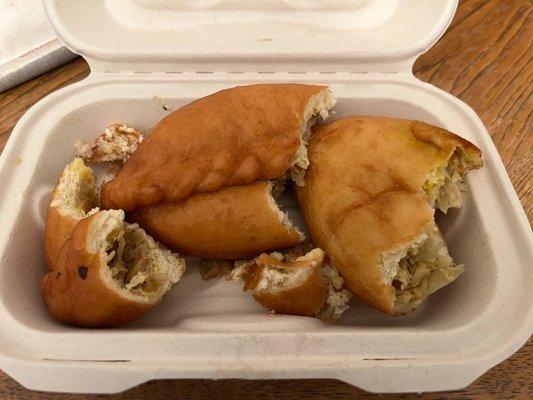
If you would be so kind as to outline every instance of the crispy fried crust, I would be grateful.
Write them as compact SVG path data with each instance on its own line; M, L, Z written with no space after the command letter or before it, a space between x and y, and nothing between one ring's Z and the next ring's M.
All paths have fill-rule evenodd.
M296 261L288 263L282 262L266 254L263 254L254 260L254 264L247 269L243 277L245 283L244 290L252 290L253 297L264 307L277 313L306 316L314 316L323 308L327 298L328 290L328 284L320 272L322 266L323 256L319 263L315 260ZM284 287L273 289L267 289L257 290L256 287L263 272L267 267L278 266L289 273L293 273L297 269L304 268L308 270L304 279L295 286Z
M64 243L54 268L41 279L41 293L52 316L59 321L70 324L88 327L96 327L111 326L130 322L138 318L155 305L151 303L135 302L120 296L106 285L101 277L101 269L105 267L98 253L93 253L88 250L88 243L89 233L95 220L99 217L97 213L80 221L73 230L71 238Z
M310 165L305 177L305 186L297 188L298 200L315 244L325 250L334 266L339 270L351 292L367 303L386 313L393 314L395 291L393 286L384 284L379 266L383 254L404 246L421 234L432 221L434 211L420 190L430 169L445 164L457 146L463 149L469 162L469 168L479 167L482 162L481 153L474 145L445 130L416 121L375 117L350 117L316 128L308 147Z
M55 264L59 256L60 250L63 245L70 237L74 228L80 219L69 215L64 215L55 207L49 206L46 219L44 235L44 253L46 262L49 270L51 270L53 265Z
M154 238L180 254L208 259L235 259L252 257L264 251L295 246L305 238L294 228L284 225L279 210L270 194L271 183L262 181L247 185L224 188L212 193L199 193L182 202L163 204L144 208L131 214L134 221L138 223Z
M78 187L68 187L65 182L67 174L74 175L78 175L80 181L84 181L87 185L93 186L95 182L95 178L91 170L86 167L81 159L76 159L66 166L59 178L59 181L52 193L50 203L47 212L44 234L44 250L45 260L49 269L54 265L59 255L60 250L65 241L69 238L76 224L94 205L94 199L89 196L80 203L77 212L70 212L65 209L66 205L61 200L61 191L70 192L72 196Z
M156 125L134 154L130 157L116 178L105 184L102 189L102 203L104 207L122 209L129 211L163 202L175 202L185 199L194 193L214 191L224 186L247 184L257 180L264 180L282 177L290 166L301 142L301 135L304 122L304 111L312 96L328 89L323 86L292 84L266 84L236 87L218 92L189 104L172 113Z

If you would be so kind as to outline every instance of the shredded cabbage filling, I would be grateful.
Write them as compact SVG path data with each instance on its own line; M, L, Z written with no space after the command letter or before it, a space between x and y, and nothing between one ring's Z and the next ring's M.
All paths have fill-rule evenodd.
M324 306L317 315L318 318L328 323L332 323L339 319L343 312L349 308L348 303L352 296L348 290L344 288L344 280L340 275L337 269L326 263L321 270L322 274L328 282L328 295Z
M156 248L146 241L143 232L133 226L126 226L124 230L121 229L111 232L107 239L108 247L106 250L108 257L108 266L111 272L113 279L119 287L127 290L134 294L142 295L149 292L156 292L166 280L166 275L155 258L155 252Z
M430 171L422 189L428 198L431 205L440 210L446 213L449 208L457 208L461 206L462 197L461 199L462 180L464 175L463 158L464 157L460 151L456 150L449 160L447 164L441 166Z
M402 311L409 311L415 308L429 295L457 278L463 271L463 265L456 265L448 253L447 245L435 225L428 233L427 238L418 246L411 247L400 261L392 283L396 290L396 308Z

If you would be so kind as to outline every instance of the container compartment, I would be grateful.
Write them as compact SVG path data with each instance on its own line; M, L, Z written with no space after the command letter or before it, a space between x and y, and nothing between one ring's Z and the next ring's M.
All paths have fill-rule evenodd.
M50 20L58 34L70 49L86 58L93 71L163 71L167 72L196 71L303 72L316 71L336 72L341 70L387 72L408 71L416 57L431 46L445 30L451 20L457 4L457 0L308 0L253 0L112 0L97 2L89 0L79 0L75 4L66 0L46 0L45 5Z
M75 387L74 391L112 391L125 389L143 381L156 378L202 377L264 378L329 377L342 379L369 390L391 391L451 389L465 385L518 348L531 324L531 292L527 287L533 280L528 234L518 204L490 138L471 110L445 93L407 76L271 74L169 74L156 78L122 74L120 78L96 76L57 92L35 107L20 122L1 158L0 180L16 190L0 193L4 229L0 233L0 311L4 317L0 329L0 357L11 360L4 368L28 387L60 391L73 389L61 373L83 374L81 364L99 371L116 368L123 372L122 381L90 387L99 380L96 371L86 375L86 382ZM167 113L196 98L227 87L258 82L292 81L329 84L338 101L333 119L352 114L386 115L423 120L449 129L476 143L484 153L486 165L468 177L463 209L438 219L455 260L466 265L465 272L456 282L433 295L418 311L406 317L394 318L382 314L354 300L339 324L331 327L315 319L278 315L271 317L247 294L241 293L241 285L220 280L202 281L193 264L179 284L168 294L162 304L137 322L117 329L91 330L72 328L56 323L47 315L37 285L45 270L42 251L44 218L51 191L61 170L73 158L73 144L78 140L90 141L110 123L124 122L145 132ZM40 368L55 367L58 373L44 380L21 372L16 363L38 362ZM441 380L444 365L450 378L446 381ZM422 372L428 376L424 381L415 378Z

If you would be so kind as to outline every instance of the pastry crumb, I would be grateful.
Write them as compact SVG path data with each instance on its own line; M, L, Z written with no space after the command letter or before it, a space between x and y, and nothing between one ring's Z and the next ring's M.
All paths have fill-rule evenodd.
M143 135L139 131L134 128L124 124L112 124L106 128L104 132L96 138L93 144L82 143L81 141L75 142L75 155L89 162L97 163L108 162L120 162L124 163L137 148L143 139Z
M167 104L163 103L163 101L159 96L155 95L152 98L154 102L156 102L163 111L172 111L173 109L173 107Z
M205 280L208 280L214 278L220 278L230 273L233 268L233 263L229 261L221 260L201 260L199 269L201 277Z

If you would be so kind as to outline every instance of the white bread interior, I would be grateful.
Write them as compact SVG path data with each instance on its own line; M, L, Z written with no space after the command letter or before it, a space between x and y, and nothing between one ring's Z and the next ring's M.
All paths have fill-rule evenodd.
M163 296L174 284L178 282L185 271L185 261L176 254L157 243L136 224L129 224L124 221L124 212L120 210L99 211L96 220L87 236L87 246L90 253L99 253L101 265L105 265L105 268L100 268L100 277L105 284L119 295L132 301L153 304L159 302Z
M307 145L311 135L311 128L318 120L325 121L329 116L330 111L336 103L336 99L332 95L329 89L327 87L317 94L311 97L304 111L304 115L303 122L301 126L301 142L293 161L290 170L290 178L299 186L304 186L305 182L304 178L305 172L309 165L308 155L307 154Z
M80 219L86 217L88 212L96 205L97 197L97 190L95 186L96 179L91 169L85 165L81 158L75 158L71 163L66 166L61 176L52 198L51 206L57 208L61 214L70 216L76 219Z
M464 271L462 265L456 265L448 253L448 248L436 224L433 220L427 227L424 232L405 246L400 247L393 251L382 255L380 269L382 280L385 285L392 285L395 289L395 313L404 314L415 309L432 293L453 281Z
M301 284L312 273L313 269L322 264L325 256L325 254L321 249L317 248L296 259L297 262L305 261L309 261L309 265L303 268L299 268L291 270L290 271L279 266L270 265L263 269L261 276L254 290L259 291L266 291L274 293L279 290L283 290L295 287ZM278 259L280 254L282 254L277 252L270 255Z
M299 236L300 240L304 240L305 236L303 232L301 232L299 228L293 225L292 221L291 221L287 212L282 210L280 206L276 200L280 197L285 188L284 181L282 180L278 180L276 181L269 181L268 198L268 202L271 209L276 212L280 222L289 230L295 230Z

